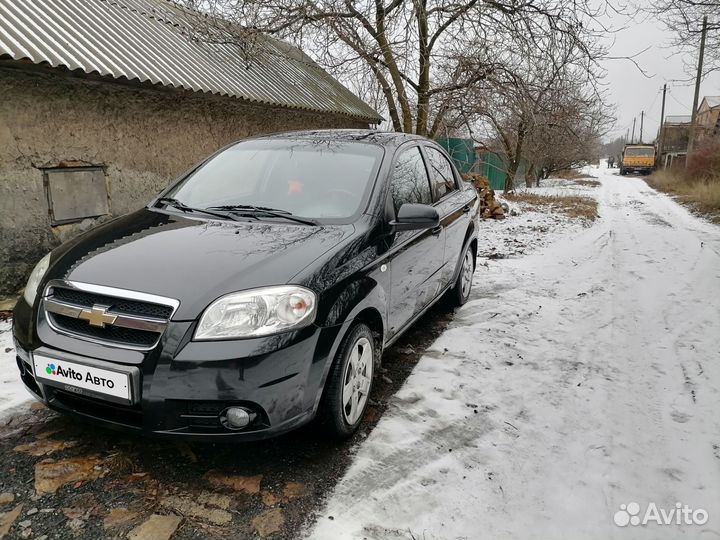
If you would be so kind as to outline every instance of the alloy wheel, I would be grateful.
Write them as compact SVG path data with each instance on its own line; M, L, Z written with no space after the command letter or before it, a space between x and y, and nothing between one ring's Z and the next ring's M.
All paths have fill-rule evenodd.
M461 282L461 288L463 296L466 297L469 295L471 287L474 268L473 261L473 254L471 249L467 249L464 260L462 269Z
M343 378L342 401L343 415L348 424L353 425L358 421L367 403L374 368L373 346L366 337L360 337L353 345Z

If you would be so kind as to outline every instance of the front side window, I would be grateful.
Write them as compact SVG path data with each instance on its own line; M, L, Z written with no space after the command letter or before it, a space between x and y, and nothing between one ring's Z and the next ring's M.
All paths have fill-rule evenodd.
M437 201L452 191L456 189L456 186L451 166L446 157L441 152L434 148L426 146L425 150L429 161L430 177L433 193L434 200Z
M367 198L383 154L382 147L364 143L285 139L273 140L267 139L241 142L219 153L171 189L165 196L174 198L189 206L206 209L226 206L249 205L287 211L299 217L315 219L347 219L356 214Z
M426 204L431 204L432 200L427 173L419 147L414 147L403 152L397 159L392 172L390 189L396 213L402 205L407 203Z

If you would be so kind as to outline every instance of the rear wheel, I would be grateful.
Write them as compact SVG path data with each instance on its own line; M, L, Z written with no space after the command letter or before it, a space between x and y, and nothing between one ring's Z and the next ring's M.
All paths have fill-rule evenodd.
M325 391L318 415L324 429L330 436L341 439L349 437L357 430L365 413L372 384L377 353L372 332L366 324L359 323L350 330L344 339L329 373Z
M472 281L475 268L475 256L472 247L469 243L466 247L462 257L462 265L454 286L451 292L451 297L454 304L460 306L466 303L470 295L472 285Z

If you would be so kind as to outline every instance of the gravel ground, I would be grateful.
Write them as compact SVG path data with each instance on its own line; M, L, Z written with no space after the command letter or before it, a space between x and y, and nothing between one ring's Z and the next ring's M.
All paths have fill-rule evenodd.
M427 347L440 335L454 315L451 308L441 301L384 355L382 372L375 382L373 400L364 425L353 438L340 444L324 440L313 424L285 436L268 441L238 445L170 442L137 437L80 423L37 405L0 420L0 538L66 539L71 538L142 538L174 531L172 539L269 537L294 539L312 520L329 492L348 467L355 449L372 429L387 406L388 400L401 386ZM138 528L154 515L181 516L181 520L166 519L156 530Z

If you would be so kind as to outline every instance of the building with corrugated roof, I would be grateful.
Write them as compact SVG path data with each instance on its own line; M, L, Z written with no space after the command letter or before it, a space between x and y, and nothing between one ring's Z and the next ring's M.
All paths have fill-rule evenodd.
M377 113L298 49L265 35L253 35L251 46L244 47L242 32L234 40L199 40L194 22L199 15L167 0L0 0L0 245L0 296L17 291L35 262L52 247L99 222L136 209L199 160L232 141L254 134L297 129L338 128L365 128L382 120Z

